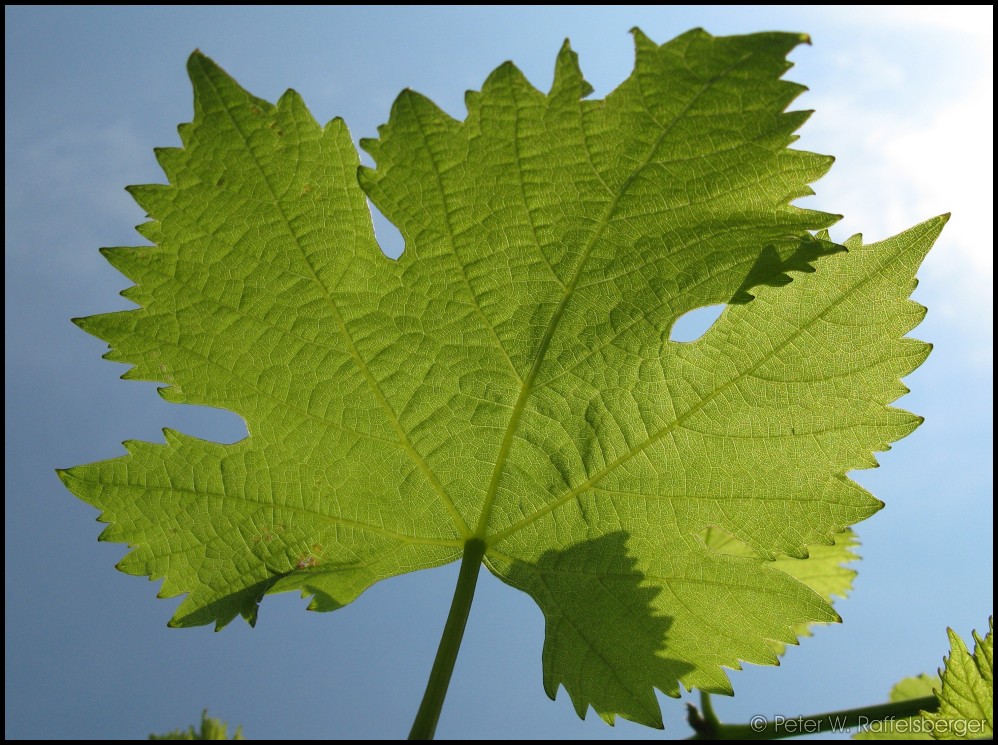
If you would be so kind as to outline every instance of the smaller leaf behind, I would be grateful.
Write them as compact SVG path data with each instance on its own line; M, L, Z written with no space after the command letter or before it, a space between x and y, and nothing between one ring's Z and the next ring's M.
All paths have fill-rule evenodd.
M876 722L852 735L852 739L861 740L933 740L932 736L919 726L920 715L898 719L890 719ZM939 684L938 676L923 674L902 679L891 689L889 701L896 702L906 701L934 695L934 690Z
M727 533L716 528L709 528L704 533L704 540L707 546L719 553L756 559L784 572L811 588L831 605L836 597L846 597L858 572L846 565L861 558L852 550L860 544L858 538L850 528L835 536L831 545L818 544L808 546L808 556L803 559L782 554L770 563L754 554L750 548ZM811 623L805 623L798 626L796 630L798 637L812 636ZM786 649L786 644L774 641L773 646L777 653L782 655Z

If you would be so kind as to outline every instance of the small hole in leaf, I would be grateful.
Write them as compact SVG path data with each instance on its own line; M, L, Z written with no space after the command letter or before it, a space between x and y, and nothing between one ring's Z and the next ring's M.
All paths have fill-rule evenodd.
M404 249L404 239L397 227L386 218L369 199L367 201L371 215L376 238L384 254L392 259L399 259Z
M689 311L678 318L670 330L670 340L676 342L690 342L697 341L710 329L720 316L726 306L722 304L706 306Z

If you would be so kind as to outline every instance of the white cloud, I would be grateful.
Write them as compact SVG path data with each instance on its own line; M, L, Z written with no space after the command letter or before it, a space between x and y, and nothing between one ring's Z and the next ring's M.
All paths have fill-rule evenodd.
M923 27L993 40L993 6L971 5L904 5L902 6L869 6L865 11L870 18L905 27Z
M992 9L968 6L938 8L873 8L863 11L902 28L888 44L883 37L857 35L855 45L839 49L834 56L840 80L849 81L830 95L827 88L816 90L806 103L818 112L805 131L807 148L837 153L838 163L827 178L816 184L820 204L845 214L841 229L850 233L862 230L870 240L885 237L942 212L953 212L936 251L931 254L922 271L924 297L930 297L933 309L944 314L954 329L982 339L986 349L981 352L990 361L993 298L993 76Z

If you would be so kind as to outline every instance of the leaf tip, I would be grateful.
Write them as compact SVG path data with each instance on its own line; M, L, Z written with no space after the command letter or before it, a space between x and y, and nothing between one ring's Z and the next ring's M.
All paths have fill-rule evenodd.
M186 63L186 68L190 71L194 65L201 64L203 61L208 59L204 52L199 48L195 48L188 57Z
M615 727L616 720L615 716L612 712L608 712L598 711L597 714L607 725L611 727ZM584 713L580 718L585 719Z
M175 384L168 384L156 388L156 392L159 397L165 401L172 403L184 403L185 399L179 386ZM137 369L133 367L126 375Z
M581 70L577 53L571 47L570 40L566 37L556 59L554 78L550 93L554 95L561 91L570 91L576 96L581 99L586 97L593 93L594 89L584 77Z
M376 176L377 172L375 169L362 165L358 167L356 175L358 182L363 189L367 189L373 187L377 180Z
M329 132L333 131L338 132L348 129L346 123L343 117L339 116L335 116L328 122L323 129L324 132Z
M189 76L193 79L195 75L199 73L205 66L210 66L211 61L199 48L194 50L187 59L186 66Z
M121 442L122 446L128 454L133 454L143 445L142 441L134 439L129 439Z
M187 62L187 67L188 71L192 71L204 68L218 68L218 65L206 54L200 48L196 48L189 56Z
M633 38L637 50L650 48L655 50L658 46L644 33L640 27L634 26L629 31ZM702 32L702 29L695 29L690 32L691 33L698 31Z
M551 701L556 701L558 686L556 682L547 678L546 674L543 684L544 692Z

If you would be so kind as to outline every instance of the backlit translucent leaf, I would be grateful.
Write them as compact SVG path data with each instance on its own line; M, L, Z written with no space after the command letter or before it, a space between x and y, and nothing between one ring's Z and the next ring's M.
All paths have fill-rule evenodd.
M888 719L871 722L853 735L851 739L864 740L933 740L929 729L922 726L920 714L914 716L897 719ZM903 678L891 689L889 700L895 702L906 701L935 695L934 691L939 685L939 677L925 674Z
M972 655L962 639L951 629L947 630L951 648L950 655L945 661L945 667L940 671L941 687L935 691L940 703L939 711L922 714L922 719L935 739L980 739L993 737L993 617L989 622L989 631L983 639L974 631L975 649Z
M838 597L846 597L857 572L846 565L860 558L853 550L858 544L858 539L853 531L847 530L833 537L834 543L830 545L816 544L807 547L808 556L804 559L782 555L773 560L771 566L783 571L811 588L830 604ZM715 528L709 528L704 535L704 540L708 547L718 552L735 556L754 557L753 552L744 544L735 539L729 534ZM810 624L803 624L796 629L797 637L811 636ZM785 649L785 644L774 642L774 649L781 655Z
M126 456L60 472L69 489L101 510L105 539L131 544L121 570L163 579L162 595L187 594L171 623L181 626L256 619L258 603L267 592L301 590L320 611L341 607L379 579L456 560L470 536L486 540L488 569L535 598L547 619L543 681L550 696L564 685L579 711L661 725L654 687L675 696L682 685L729 692L723 667L776 662L776 646L794 642L803 625L837 620L816 572L786 569L881 506L845 474L876 465L872 454L912 431L920 419L888 405L906 391L899 380L924 360L928 346L905 337L924 312L909 299L916 269L946 220L939 217L880 244L849 240L847 253L820 232L837 217L792 206L829 167L830 158L787 148L808 113L784 111L803 87L782 80L788 52L806 37L775 33L719 38L694 30L660 47L636 31L636 71L606 99L593 101L568 44L558 56L552 90L542 94L508 62L467 98L468 117L459 122L411 90L400 95L377 139L362 141L377 167L358 170L358 156L342 120L319 126L293 91L274 106L250 95L200 53L188 63L195 91L195 120L180 129L183 147L157 151L169 183L130 190L152 219L139 230L155 246L105 249L108 260L137 284L125 293L139 308L77 321L110 344L109 359L131 364L127 378L162 381L167 400L227 408L244 417L250 436L234 445L215 444L168 430L165 444L129 442ZM670 342L670 327L686 311L722 302L729 307L696 343ZM407 248L398 262L385 258L374 239L364 193L401 229ZM714 550L703 536L714 529L738 542L747 555Z

